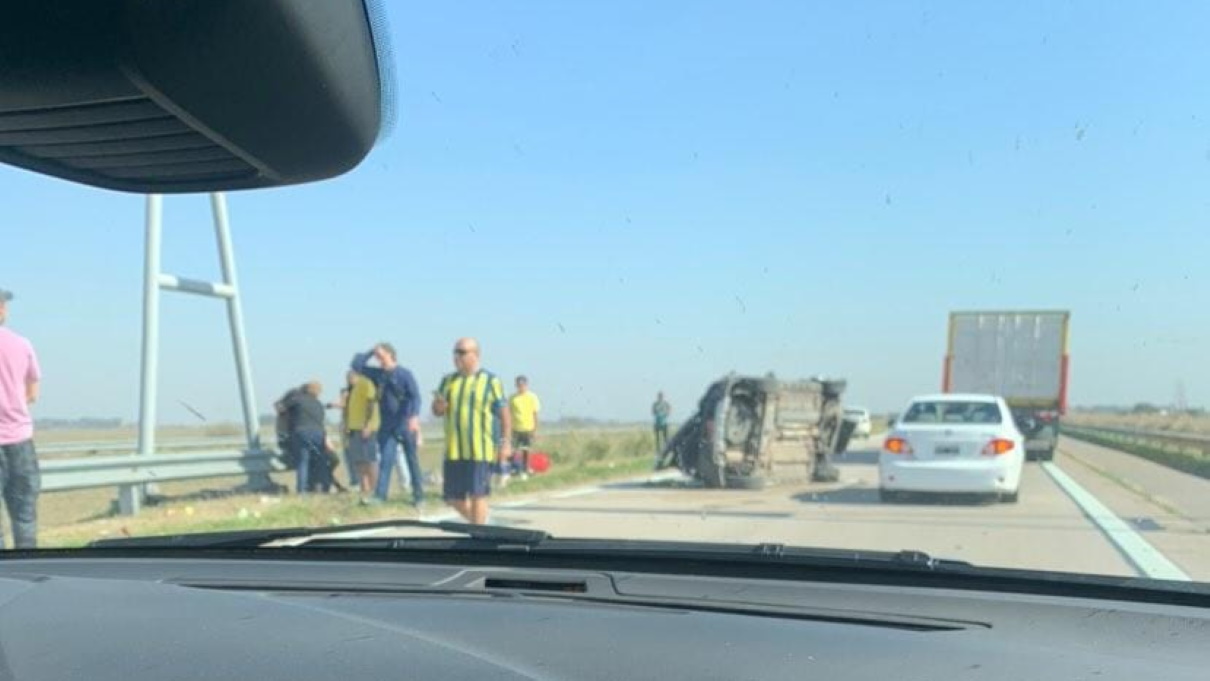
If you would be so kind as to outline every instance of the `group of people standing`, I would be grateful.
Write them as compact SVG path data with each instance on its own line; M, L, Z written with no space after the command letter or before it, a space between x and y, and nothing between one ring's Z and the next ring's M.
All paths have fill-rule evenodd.
M354 356L339 400L325 405L320 399L324 387L316 380L290 390L277 403L280 443L296 466L296 490L300 493L329 490L336 485L330 460L336 454L327 436L326 409L341 410L341 431L350 484L359 488L363 502L371 505L387 500L393 470L410 485L414 506L424 501L424 481L419 460L421 395L412 372L400 365L395 347L384 342ZM493 475L503 484L510 475L528 475L530 450L537 438L541 405L524 375L516 378L516 394L507 399L501 379L482 367L480 346L474 338L461 338L453 348L454 371L444 376L433 396L431 412L444 421L443 497L467 522L486 523ZM37 503L40 480L29 407L38 397L41 377L36 355L29 341L4 327L12 294L0 288L0 491L13 527L16 548L35 548L37 535ZM652 408L658 447L667 439L667 423L671 409L661 393Z
M328 491L335 483L328 463L333 450L326 438L325 408L341 409L341 431L350 483L360 489L363 504L377 504L387 500L392 474L397 468L410 483L413 505L420 506L424 499L424 481L419 459L421 396L412 372L400 365L395 347L381 342L368 351L354 356L340 400L326 405L321 402L322 386L315 380L289 392L275 405L289 435L285 444L296 467L297 492ZM508 399L501 379L481 366L480 345L472 338L458 339L452 352L455 371L444 376L433 396L431 412L444 421L443 497L467 522L486 523L493 476L505 482L510 474L527 475L529 465L528 454L538 432L540 403L524 376L516 378L517 392Z

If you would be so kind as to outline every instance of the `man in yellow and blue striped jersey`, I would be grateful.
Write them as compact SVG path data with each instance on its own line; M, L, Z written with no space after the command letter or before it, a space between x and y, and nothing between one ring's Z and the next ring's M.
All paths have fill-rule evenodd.
M487 521L491 474L496 462L510 460L512 429L511 416L501 379L481 367L479 345L473 338L464 338L457 341L454 350L454 363L457 371L444 377L434 397L432 413L445 419L444 499L466 520L475 524L483 524Z

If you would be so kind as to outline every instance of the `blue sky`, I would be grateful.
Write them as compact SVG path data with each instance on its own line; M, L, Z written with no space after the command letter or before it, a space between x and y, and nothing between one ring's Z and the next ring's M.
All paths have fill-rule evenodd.
M1210 109L1204 3L1019 2L1002 4L887 2L734 2L387 2L398 76L398 124L354 172L327 183L229 195L261 412L284 387L315 375L334 388L350 355L382 338L394 341L426 390L448 369L453 339L469 333L482 339L486 365L507 377L527 372L551 415L644 418L655 390L665 389L682 416L710 379L732 369L797 377L822 373L848 377L851 400L885 410L939 385L947 313L952 309L1061 308L1073 311L1072 398L1076 403L1169 402L1181 380L1191 402L1210 401L1206 261L1210 213ZM5 208L0 285L18 292L9 324L35 341L46 373L40 416L136 415L143 201L136 196L76 186L0 167ZM213 301L164 294L161 421L190 423L181 399L216 421L239 414L223 308ZM217 277L207 201L199 196L165 200L165 268L188 277Z

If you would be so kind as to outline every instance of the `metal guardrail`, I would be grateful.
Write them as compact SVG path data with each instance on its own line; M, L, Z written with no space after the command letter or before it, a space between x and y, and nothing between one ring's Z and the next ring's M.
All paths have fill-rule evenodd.
M77 454L115 454L136 452L138 447L136 442L123 442L106 441L102 442L73 442L37 444L38 454L58 455ZM178 440L166 440L157 442L157 450L187 450L211 448L239 448L245 444L245 439L241 436L237 437L182 439Z
M277 458L277 453L270 450L246 451L239 449L245 444L242 438L210 438L193 440L165 441L158 446L163 450L184 450L173 453L158 453L154 455L93 456L41 459L40 464L43 491L50 492L200 479L246 476L287 470ZM38 448L39 454L132 452L137 448L133 443L108 442L104 443L70 443L62 445L43 445ZM440 434L425 434L424 442L440 442L445 438Z
M1113 436L1142 444L1151 443L1159 443L1198 451L1204 455L1210 456L1210 435L1196 433L1103 426L1089 426L1072 424L1063 426L1064 430L1076 434L1083 432Z
M246 476L286 470L272 450L245 451L240 448L245 444L243 438L209 438L191 440L163 441L158 444L159 450L181 450L174 453L159 453L152 455L92 456L40 459L42 491L53 492L95 488L116 487L185 480ZM42 444L38 448L39 454L119 453L134 452L137 448L135 444L128 442ZM445 441L442 432L431 432L422 434L425 444ZM550 434L571 432L560 429Z
M175 454L159 454L148 456L91 457L75 459L48 460L40 462L43 491L49 492L207 478L229 477L286 470L271 451L204 450Z

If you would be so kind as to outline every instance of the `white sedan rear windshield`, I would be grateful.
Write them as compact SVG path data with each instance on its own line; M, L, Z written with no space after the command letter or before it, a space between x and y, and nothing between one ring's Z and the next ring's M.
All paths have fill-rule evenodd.
M998 405L990 402L976 401L921 401L912 404L902 419L903 423L997 424L1002 422L1002 416Z

